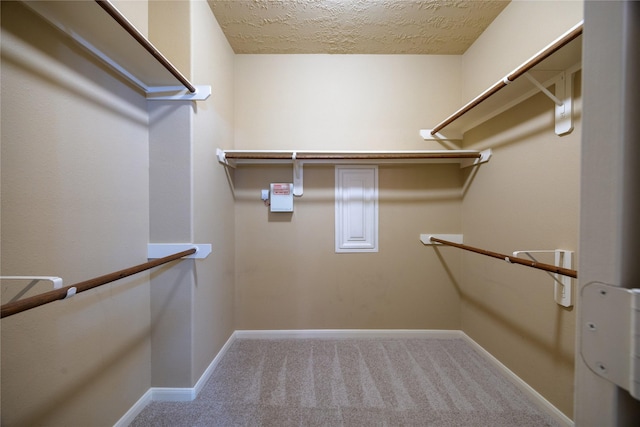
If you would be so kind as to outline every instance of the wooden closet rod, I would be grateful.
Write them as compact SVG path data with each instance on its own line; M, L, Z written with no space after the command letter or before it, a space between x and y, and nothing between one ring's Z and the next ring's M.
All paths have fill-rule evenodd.
M163 54L150 43L148 39L135 28L108 0L95 0L97 4L115 20L119 24L166 69L188 89L190 93L195 93L197 89L189 81L172 63L165 58Z
M152 260L142 264L91 279L68 286L20 300L14 301L1 306L1 311L0 318L4 318L51 302L64 299L68 296L76 294L132 275L195 253L197 249L193 248L164 257Z
M490 97L516 79L521 76L583 33L583 23L581 22L575 26L566 33L546 47L541 51L524 63L507 75L504 79L497 82L443 121L432 129L430 134L434 136L444 128L459 118Z
M528 260L482 249L462 244L455 243L450 241L440 239L432 236L429 240L446 245L456 247L465 250L488 256L507 261L511 263L524 265L530 267L547 271L575 278L577 278L577 271L575 270L565 268L543 263Z

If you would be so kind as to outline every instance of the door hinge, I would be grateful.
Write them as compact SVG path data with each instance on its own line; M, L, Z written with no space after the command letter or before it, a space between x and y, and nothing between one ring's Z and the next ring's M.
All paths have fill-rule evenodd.
M627 390L636 399L640 399L640 288L632 289L609 285L597 282L592 282L584 286L582 291L581 354L584 361L593 372Z

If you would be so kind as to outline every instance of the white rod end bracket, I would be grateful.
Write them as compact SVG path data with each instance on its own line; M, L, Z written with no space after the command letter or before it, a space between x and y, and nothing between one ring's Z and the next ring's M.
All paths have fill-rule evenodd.
M205 259L212 251L212 244L194 244L190 243L162 244L156 243L154 244L148 244L148 259L153 259L162 258L176 253L194 248L196 248L196 253L189 255L183 258L200 259Z
M446 136L438 132L434 134L431 133L433 129L420 129L420 135L424 140L431 141L462 141L463 137L462 133L457 132L453 131L448 131Z
M195 85L196 91L192 93L188 89L181 87L151 87L147 89L146 98L150 101L157 101L161 100L166 101L200 101L208 99L212 92L211 86L207 85Z
M442 245L439 243L431 241L431 237L438 238L444 240L450 241L454 243L463 244L463 234L420 234L420 241L425 245Z
M469 167L477 165L488 162L492 156L492 150L491 148L480 151L480 157L475 159L465 159L460 163L460 167L463 168Z
M53 289L59 289L63 287L63 279L59 277L53 276L0 276L0 280L18 280L41 281L50 281L53 285Z

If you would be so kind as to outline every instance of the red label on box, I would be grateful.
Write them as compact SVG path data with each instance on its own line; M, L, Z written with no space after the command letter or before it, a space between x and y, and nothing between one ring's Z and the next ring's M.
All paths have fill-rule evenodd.
M290 193L290 184L273 184L273 194L276 195L289 195Z

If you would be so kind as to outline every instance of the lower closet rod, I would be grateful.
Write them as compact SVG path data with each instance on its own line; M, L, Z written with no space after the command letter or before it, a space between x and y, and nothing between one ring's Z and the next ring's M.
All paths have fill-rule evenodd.
M196 253L197 248L192 248L187 250L131 267L105 275L101 276L51 291L20 300L15 301L1 306L1 311L0 318L7 317L54 301L61 300L79 293L135 274L184 257Z
M543 263L536 262L495 252L485 250L462 244L440 239L432 236L429 240L446 245L456 247L465 250L488 256L504 260L511 263L518 264L559 274L574 278L577 278L577 271L575 270L565 268Z

